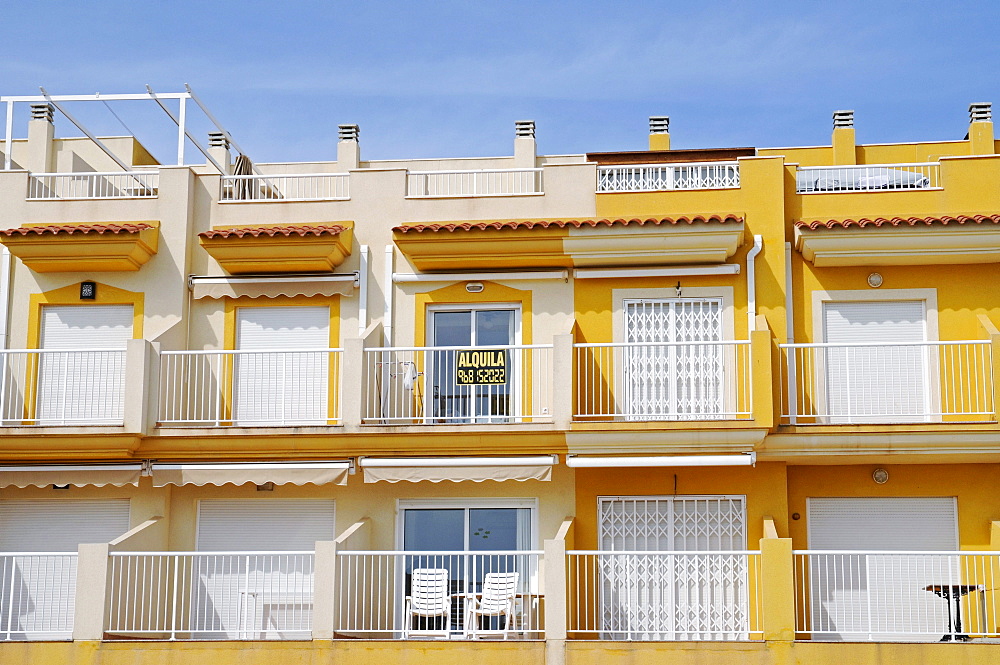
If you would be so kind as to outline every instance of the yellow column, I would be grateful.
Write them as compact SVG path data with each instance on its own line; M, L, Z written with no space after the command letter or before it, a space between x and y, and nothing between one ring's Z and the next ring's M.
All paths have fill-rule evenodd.
M991 539L990 550L995 552L1000 551L1000 521L991 521Z
M773 393L772 338L764 317L757 316L757 330L750 332L750 341L751 401L751 412L755 426L770 428L775 424L775 407Z
M836 127L833 131L832 139L833 155L833 165L852 165L856 164L856 144L855 129L852 127Z
M970 153L973 155L989 155L995 153L994 134L993 122L977 121L970 123L969 134Z
M992 394L994 414L995 419L1000 421L1000 332L988 317L984 315L979 315L978 320L982 331L990 342L992 366Z
M761 559L760 579L763 615L762 619L764 639L770 641L793 641L795 633L794 574L794 563L792 551L792 540L788 538L778 538L771 518L765 518L764 538L760 539Z

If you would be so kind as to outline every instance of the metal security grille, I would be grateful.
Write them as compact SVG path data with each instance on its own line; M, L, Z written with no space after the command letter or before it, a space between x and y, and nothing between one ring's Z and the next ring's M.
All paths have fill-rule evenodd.
M746 557L732 555L745 547L745 502L743 496L679 496L675 497L616 497L599 499L600 548L610 555L601 558L601 636L607 639L665 640L670 639L722 640L745 639L749 629L748 574Z
M723 403L725 363L723 346L701 343L722 341L722 299L625 300L625 341L635 345L624 348L624 382L630 419L686 419L715 417L724 410Z

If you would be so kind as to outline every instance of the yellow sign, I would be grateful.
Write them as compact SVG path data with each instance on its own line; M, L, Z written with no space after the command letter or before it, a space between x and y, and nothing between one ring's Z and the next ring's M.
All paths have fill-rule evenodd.
M507 376L508 354L506 350L463 350L458 352L456 362L456 385L501 385L507 383Z

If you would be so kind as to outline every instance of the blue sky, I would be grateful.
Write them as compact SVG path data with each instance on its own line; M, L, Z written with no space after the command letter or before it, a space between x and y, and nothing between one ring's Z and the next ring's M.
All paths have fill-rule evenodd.
M335 157L337 124L360 124L363 159L510 155L514 120L535 119L540 153L556 154L645 148L648 115L670 115L673 147L816 145L829 142L832 110L854 108L859 142L962 139L967 128L967 105L977 100L1000 103L1000 5L997 0L770 2L533 2L229 1L7 0L2 4L3 56L0 60L0 95L35 94L40 84L52 93L141 92L147 82L159 91L179 91L188 82L255 161L324 160ZM125 123L144 137L161 160L171 157L167 118L132 103L112 106ZM121 124L104 108L79 110L89 128L103 134L124 134Z

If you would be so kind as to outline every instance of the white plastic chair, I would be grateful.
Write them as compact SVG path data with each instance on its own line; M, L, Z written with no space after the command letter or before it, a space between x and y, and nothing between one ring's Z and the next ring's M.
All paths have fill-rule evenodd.
M506 640L514 622L514 600L516 596L519 577L519 573L515 572L486 574L482 586L482 592L479 598L471 594L466 601L466 630L469 636L474 639L482 635L501 635ZM479 619L484 616L493 617L503 616L503 628L496 630L480 630L479 625Z
M451 595L449 589L449 573L447 569L416 568L412 571L410 594L405 597L403 640L413 635L428 636L448 636L451 612ZM413 629L412 624L415 617L426 626L433 618L441 618L442 628L438 630Z

